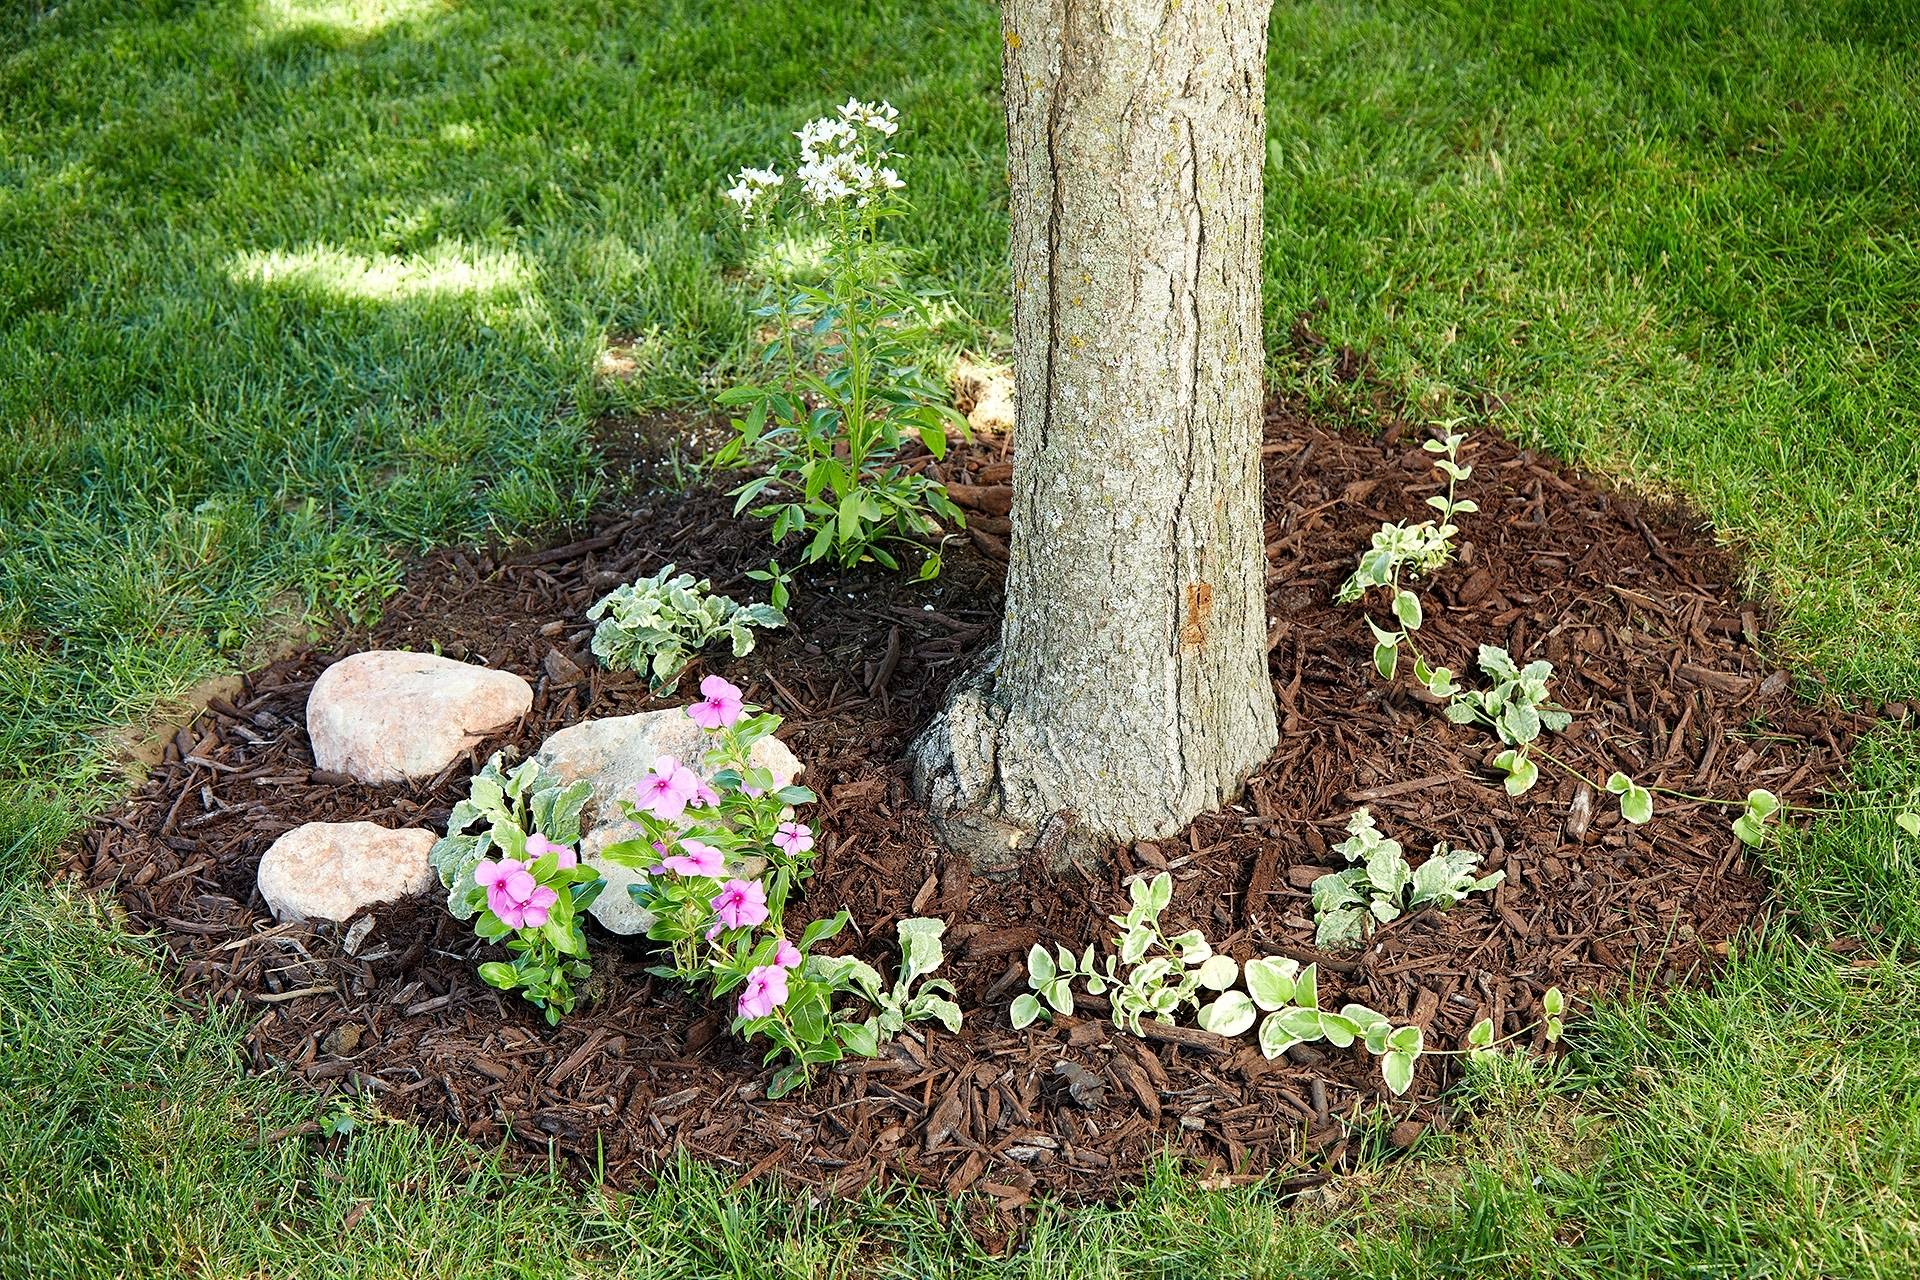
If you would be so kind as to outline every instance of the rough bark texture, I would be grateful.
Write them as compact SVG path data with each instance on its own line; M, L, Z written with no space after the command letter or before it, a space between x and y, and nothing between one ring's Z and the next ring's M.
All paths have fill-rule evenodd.
M1086 837L1148 838L1169 834L1231 798L1276 742L1274 703L1266 672L1258 462L1262 360L1259 270L1267 0L1004 0L1004 71L1009 143L1018 427L1006 617L997 659L959 691L916 748L917 776L947 839L990 866L1035 843L1072 854Z

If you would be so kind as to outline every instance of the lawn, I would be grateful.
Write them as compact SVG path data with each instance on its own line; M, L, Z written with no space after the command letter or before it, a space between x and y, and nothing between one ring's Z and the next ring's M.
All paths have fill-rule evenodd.
M1594 1012L1559 1065L1487 1072L1463 1096L1477 1123L1288 1206L1260 1191L1206 1192L1167 1169L1118 1206L1043 1212L1021 1253L987 1258L935 1198L904 1194L821 1207L692 1163L627 1196L502 1171L488 1154L370 1114L336 1147L275 1135L322 1114L314 1099L243 1071L235 1019L176 1002L151 945L45 875L50 854L125 784L121 732L282 637L378 608L408 553L445 541L523 535L579 517L598 496L589 427L606 412L692 407L746 353L752 286L717 195L723 173L766 157L798 122L850 93L891 98L908 121L918 277L951 292L937 355L1005 347L1004 188L995 9L982 2L590 5L576 0L5 0L0 5L0 1181L0 1272L9 1275L1129 1275L1902 1276L1920 1272L1919 896L1915 847L1882 815L1847 806L1767 851L1792 914L1743 949L1711 992ZM1272 379L1339 407L1331 359L1302 361L1286 336L1299 312L1412 398L1655 490L1686 495L1749 557L1754 590L1778 608L1780 656L1844 699L1920 698L1920 65L1912 4L1426 5L1283 5L1273 30L1265 270ZM1920 739L1887 729L1858 753L1860 785L1908 798L1920 787ZM633 344L638 376L609 383L593 371L609 333Z

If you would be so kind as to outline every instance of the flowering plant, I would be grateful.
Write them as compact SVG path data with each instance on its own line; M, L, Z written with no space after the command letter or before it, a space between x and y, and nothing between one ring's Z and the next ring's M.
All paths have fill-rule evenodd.
M926 302L889 281L889 256L878 237L880 223L905 211L893 140L900 127L893 106L850 99L835 115L808 122L799 132L798 180L805 214L824 234L828 258L823 278L755 311L778 328L760 356L767 376L721 394L720 403L736 411L733 436L713 457L719 467L763 466L762 474L736 488L736 509L772 519L773 542L802 537L802 562L829 560L848 566L870 559L897 569L901 551L917 554L922 579L938 574L941 555L927 543L940 534L939 521L965 525L941 483L897 461L904 444L915 436L937 460L945 455L948 427L967 433L966 421L947 404L943 389L920 369L905 336L925 324ZM786 179L772 168L741 169L727 193L749 226L766 219L776 206Z
M676 566L669 563L655 574L618 588L595 603L585 615L597 624L591 643L591 652L609 668L647 672L654 693L668 693L677 687L679 676L698 652L719 638L728 639L734 657L746 656L754 646L753 627L781 627L787 622L784 613L773 604L742 605L729 597L712 593L710 579L695 580L691 574L675 573Z
M777 730L782 718L744 703L742 691L720 676L708 676L701 682L701 699L687 706L687 715L705 731L711 744L700 762L710 780L672 755L658 758L623 809L641 834L608 846L600 855L617 864L648 870L648 876L628 889L636 901L654 915L646 936L668 944L671 964L659 972L690 982L706 980L722 957L736 957L757 946L757 929L778 936L788 895L795 884L812 873L812 828L794 818L792 807L814 801L813 791L794 783L783 785L766 766L753 763L754 746Z
M554 1023L578 1001L574 985L590 974L579 918L606 884L593 868L580 862L575 846L580 838L580 817L592 785L584 779L565 786L545 781L538 762L529 760L508 773L497 753L471 782L469 796L453 807L446 836L430 850L430 861L449 891L448 908L458 919L474 919L475 934L487 941L503 941L515 958L510 962L490 961L479 965L480 978L498 989L519 991Z
M755 745L779 728L781 718L745 703L742 691L721 677L707 676L687 713L711 741L699 763L712 781L674 756L657 758L624 810L641 834L606 847L602 857L650 872L628 892L654 915L646 936L668 944L671 963L653 972L734 1000L733 1030L744 1038L767 1040L766 1061L789 1056L768 1087L774 1098L809 1081L814 1067L852 1054L872 1056L883 1038L912 1018L933 1015L957 1027L960 1010L940 996L952 988L931 982L910 998L906 988L940 963L939 921L902 922L903 976L892 992L882 992L877 973L858 959L815 956L812 949L836 936L848 922L847 912L809 923L794 941L785 928L784 912L791 891L812 874L815 840L811 826L796 819L793 808L816 799L809 788L781 781L753 759ZM832 1007L842 993L863 997L880 1007L878 1016L860 1016Z

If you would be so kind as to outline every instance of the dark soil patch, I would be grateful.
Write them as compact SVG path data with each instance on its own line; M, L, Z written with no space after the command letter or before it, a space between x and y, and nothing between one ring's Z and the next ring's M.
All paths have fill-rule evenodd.
M1321 962L1323 990L1422 1024L1432 1047L1454 1048L1481 1016L1514 1033L1535 1024L1546 987L1588 994L1632 980L1654 987L1699 980L1766 905L1767 888L1716 808L1664 800L1650 826L1626 827L1609 800L1551 776L1521 801L1508 800L1485 766L1496 745L1373 675L1363 614L1330 598L1379 521L1417 516L1432 485L1416 438L1337 435L1277 406L1269 415L1266 488L1273 675L1284 727L1281 745L1234 809L1199 821L1182 839L1121 849L1100 878L982 883L940 856L907 786L903 748L998 622L1001 522L990 514L935 587L861 574L809 584L793 628L726 672L789 719L785 733L824 799L812 816L825 833L802 917L848 906L865 934L851 945L887 965L894 920L914 912L944 915L967 1026L899 1039L885 1058L827 1074L810 1094L769 1103L758 1061L725 1033L722 1014L645 976L643 946L597 938L597 1001L556 1029L474 977L485 948L429 901L384 910L355 956L334 926L275 926L253 891L257 859L284 829L314 819L438 825L465 786L466 764L427 785L370 789L314 772L302 720L308 689L333 657L370 645L427 648L517 671L535 682L534 710L496 745L529 751L559 726L656 706L640 683L593 667L582 611L610 587L672 559L746 595L766 547L718 495L656 496L569 546L510 556L450 550L427 559L372 632L271 664L178 736L144 788L75 847L72 873L118 893L133 921L163 936L191 993L258 1011L247 1043L255 1068L372 1092L386 1108L590 1177L630 1181L679 1146L754 1179L771 1171L840 1193L906 1173L948 1191L983 1190L1009 1213L1039 1192L1102 1197L1169 1146L1220 1178L1313 1181L1359 1152L1362 1116L1399 1144L1451 1117L1441 1098L1459 1060L1428 1056L1405 1100L1388 1098L1365 1054L1305 1046L1270 1064L1252 1046L1186 1030L1137 1041L1085 1016L1015 1034L1005 1013L1035 938L1081 945L1103 934L1132 871L1171 869L1176 927L1197 925L1239 958L1272 951ZM1424 643L1462 671L1481 641L1556 662L1559 698L1579 715L1551 747L1595 777L1620 767L1643 781L1729 798L1761 785L1804 802L1835 778L1864 717L1799 702L1757 646L1762 619L1737 593L1734 567L1694 520L1603 489L1558 465L1481 435L1463 557L1430 587ZM1417 858L1442 840L1484 851L1507 883L1447 914L1417 913L1383 929L1363 953L1322 957L1313 952L1307 890L1351 809L1366 803ZM1003 512L1004 454L984 449L946 475L978 510ZM1102 1087L1073 1098L1062 1062L1085 1069Z

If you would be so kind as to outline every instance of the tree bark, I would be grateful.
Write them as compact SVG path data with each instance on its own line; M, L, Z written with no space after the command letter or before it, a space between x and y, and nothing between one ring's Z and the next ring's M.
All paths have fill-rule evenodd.
M1267 0L1003 0L1003 58L1009 149L1018 427L1006 615L997 655L957 691L915 748L916 777L944 838L989 868L1012 864L1026 846L1072 855L1104 839L1161 837L1230 800L1276 742L1273 690L1267 674L1259 446L1262 387L1260 246Z

